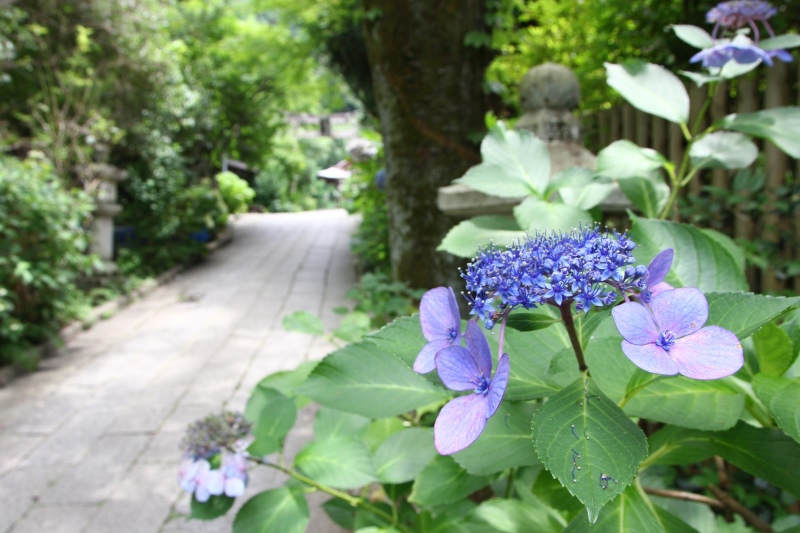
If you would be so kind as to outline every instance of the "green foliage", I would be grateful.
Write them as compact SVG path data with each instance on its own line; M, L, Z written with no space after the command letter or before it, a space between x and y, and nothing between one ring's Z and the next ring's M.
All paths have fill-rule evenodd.
M391 281L388 276L382 273L367 273L361 277L359 284L346 294L346 298L355 302L354 311L367 314L370 318L373 328L379 328L391 322L397 318L411 313L417 309L413 302L420 300L424 291L410 288L404 283Z
M235 174L231 172L224 172L216 174L215 178L220 194L227 207L230 214L246 213L255 195L255 191L248 185L246 181L240 178Z
M67 320L74 317L72 303L80 296L76 284L78 276L90 272L93 259L85 254L88 242L84 226L90 215L92 203L87 194L77 191L67 191L53 173L51 165L44 160L33 157L23 162L10 157L0 157L0 364L15 361L20 352L20 348L32 343L38 343L53 333Z

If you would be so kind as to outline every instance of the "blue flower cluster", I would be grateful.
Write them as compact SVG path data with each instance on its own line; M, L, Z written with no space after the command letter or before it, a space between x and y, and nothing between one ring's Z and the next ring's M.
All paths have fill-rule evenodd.
M504 250L491 246L482 250L460 275L466 280L467 296L472 308L471 313L481 318L486 328L491 329L497 319L510 309L520 307L531 309L547 303L558 306L575 304L577 310L587 312L594 306L599 307L609 305L615 301L619 292L643 291L647 286L647 269L644 265L632 266L635 261L631 253L636 246L625 234L603 234L595 227L575 230L564 234L537 234Z

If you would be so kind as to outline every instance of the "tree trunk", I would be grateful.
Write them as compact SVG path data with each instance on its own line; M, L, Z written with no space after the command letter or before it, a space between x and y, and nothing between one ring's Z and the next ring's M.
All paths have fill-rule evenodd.
M484 132L484 115L487 108L482 86L485 71L492 57L490 49L465 46L465 36L470 32L487 32L485 0L362 0L366 15L364 24L374 88L383 134L387 166L387 201L392 269L395 278L407 282L414 287L427 288L448 284L459 287L458 258L436 251L437 246L456 221L444 215L436 206L437 189L462 175L471 166L480 162L477 145L470 140Z

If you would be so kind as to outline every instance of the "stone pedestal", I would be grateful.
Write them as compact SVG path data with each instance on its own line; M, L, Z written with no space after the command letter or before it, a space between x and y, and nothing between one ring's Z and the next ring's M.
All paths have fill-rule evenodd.
M580 95L579 82L574 73L566 67L550 63L546 63L528 71L520 83L520 98L523 114L516 123L516 128L529 130L546 143L551 161L551 176L572 167L596 168L596 156L583 146L579 121L572 113L579 105ZM513 210L524 198L502 198L486 195L459 183L439 188L437 203L440 209L448 215L466 218L479 215L500 214L512 215ZM621 213L629 204L618 188L599 206L606 213Z

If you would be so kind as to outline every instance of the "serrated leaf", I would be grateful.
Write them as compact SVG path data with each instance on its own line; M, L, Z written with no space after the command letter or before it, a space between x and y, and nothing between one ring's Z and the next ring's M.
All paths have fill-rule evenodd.
M686 43L696 48L701 49L709 48L714 46L714 40L710 34L705 30L699 27L692 25L684 25L676 24L671 26L677 37Z
M668 200L670 191L669 187L664 181L662 176L658 175L653 177L641 177L625 179L619 182L620 189L630 202L644 214L647 218L656 218L665 205Z
M334 437L347 437L360 436L367 428L371 422L371 419L356 414L348 413L324 407L321 407L316 414L314 422L314 436L316 440L322 440Z
M722 81L720 80L726 79L721 76L717 75L710 75L702 73L681 70L679 73L695 82L698 87L702 87L704 85L708 83Z
M794 361L795 356L794 347L791 339L785 331L775 324L771 322L765 325L752 336L759 367L759 372L765 376L773 376L778 377L782 376Z
M796 34L785 34L770 38L760 40L758 45L760 49L767 50L786 49L800 47L800 35Z
M554 324L560 323L562 319L551 316L550 314L527 312L516 312L508 315L506 323L507 327L522 332L528 332L546 328Z
M707 324L721 326L735 333L739 339L743 340L768 323L785 313L800 306L800 297L776 297L739 292L731 293L712 293L705 294L709 307L709 318Z
M233 505L236 499L223 495L216 496L212 495L207 502L200 502L193 496L191 497L189 518L197 520L213 520L226 514Z
M318 361L307 361L297 366L294 370L277 372L269 375L264 378L259 382L258 386L266 389L270 388L278 391L289 398L296 398L296 390L305 380L316 365ZM303 407L298 404L298 408Z
M358 342L372 329L370 316L362 312L351 312L343 317L340 327L333 332L334 336L347 342Z
M746 168L754 162L758 155L758 148L748 137L740 133L734 132L719 131L707 134L692 144L689 154L693 166L698 169L707 168L726 169L730 170Z
M471 168L461 177L453 181L475 190L491 196L510 198L526 197L537 192L522 177L515 173L509 172L505 166L498 163L490 163L484 162Z
M758 374L753 381L753 388L755 392L776 420L783 431L800 444L800 380L793 380L780 377L774 377Z
M794 158L800 158L800 107L782 107L762 110L753 113L731 114L718 121L717 126L724 129L733 130L757 137L769 140L790 156Z
M280 450L284 439L293 426L296 419L297 412L295 402L274 389L265 388L260 385L255 387L247 403L244 414L247 419L254 424L251 431L256 440L248 447L248 452L255 456L261 457Z
M530 430L531 420L536 407L532 404L505 401L488 421L485 429L474 443L464 450L453 455L457 463L471 474L480 475L489 475L511 468L540 464L531 444Z
M549 203L534 197L529 197L513 209L517 224L529 233L542 232L567 232L582 225L589 225L592 221L591 215L583 209L562 203Z
M540 501L533 505L529 503L514 499L506 499L494 498L480 504L471 514L470 521L482 526L484 530L503 533L524 533L528 532L545 533L549 532L556 533L562 532L566 523L560 514Z
M580 378L554 396L538 410L533 419L532 432L535 449L547 469L586 507L590 524L595 522L603 505L617 497L627 486L631 484L641 462L647 455L647 440L642 432L621 409L616 406L590 379Z
M379 446L374 455L375 470L378 478L382 483L404 483L413 480L433 458L436 454L432 432L428 429L420 428L409 428L394 434L389 437Z
M489 484L489 478L472 475L458 465L452 457L436 455L415 480L409 501L427 507L434 507L449 504L462 499L479 489Z
M665 532L697 532L680 519L669 513L653 505L649 500L648 496L639 491L635 486L629 486L620 496L602 510L596 523L590 524L585 514L579 514L564 531L564 533L590 532L595 533L625 533L633 531L650 533Z
M682 287L695 287L704 292L717 291L746 291L748 287L745 277L736 260L724 246L694 226L665 221L646 219L634 216L632 231L638 246L634 252L638 263L646 264L657 254L667 248L673 248L675 253L672 267L666 281L675 286Z
M549 201L551 196L563 188L568 188L584 186L592 182L593 173L590 169L582 167L571 167L560 172L552 177L542 197L543 200Z
M412 367L417 356L424 345L428 342L422 334L419 315L416 314L410 317L401 317L366 337L365 341L373 343L378 349L392 355Z
M338 436L319 441L315 440L310 443L298 453L294 460L294 466L319 483L340 489L354 489L378 480L366 446L361 441L351 437Z
M282 487L260 493L249 499L238 512L233 524L233 533L303 533L308 523L309 517L309 510L303 492L296 488Z
M342 348L325 357L315 368L298 391L323 405L339 410L362 415L371 418L381 418L398 415L446 399L448 394L415 372L399 359L378 349L374 343L365 341Z
M472 218L461 222L450 230L436 250L450 253L459 257L470 258L474 257L479 248L486 246L491 243L503 247L525 238L526 232L522 230L513 218L496 215L485 215Z
M736 263L743 271L745 268L745 261L746 261L744 252L735 241L725 234L711 228L701 228L701 231L707 236L725 248L729 252L736 262Z
M645 468L656 465L688 464L700 461L713 455L719 455L743 470L770 483L786 490L795 496L800 496L800 477L795 473L800 472L800 445L782 432L774 429L755 428L741 421L736 427L723 432L712 432L687 429L667 426L650 437L650 455L641 467Z
M653 171L662 167L667 161L663 156L653 149L643 148L628 140L618 140L609 145L598 153L596 171L597 175L615 179L622 179L642 177L646 177Z
M613 183L607 183L596 181L580 187L564 187L559 190L559 195L564 204L584 210L588 210L601 204L611 193L617 186Z
M681 81L673 74L663 67L653 64L640 62L624 65L605 63L608 84L617 91L632 105L638 109L676 123L687 124L689 115L689 97Z
M284 317L282 322L285 330L290 331L313 335L320 336L324 334L324 327L319 317L306 311L298 311Z

